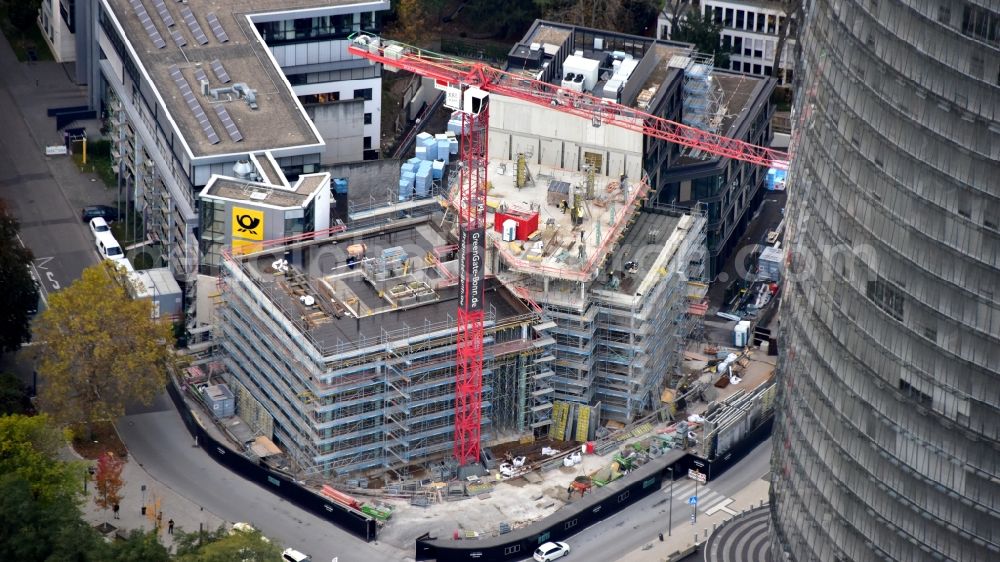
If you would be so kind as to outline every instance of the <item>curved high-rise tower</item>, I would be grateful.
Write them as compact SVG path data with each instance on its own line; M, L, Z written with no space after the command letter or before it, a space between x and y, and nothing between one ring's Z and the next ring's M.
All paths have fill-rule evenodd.
M1000 561L1000 86L1000 0L809 0L802 23L789 214L790 269L781 315L783 339L779 401L772 464L772 559L804 561L929 560Z

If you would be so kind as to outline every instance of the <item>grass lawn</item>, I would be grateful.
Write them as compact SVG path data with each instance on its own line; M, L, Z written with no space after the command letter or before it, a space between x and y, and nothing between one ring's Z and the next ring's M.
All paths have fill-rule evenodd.
M54 60L40 28L36 21L29 26L15 26L11 21L9 15L9 6L16 2L25 2L29 0L0 0L0 27L13 48L18 60L23 62L31 60L28 53L34 53L34 60L49 61Z

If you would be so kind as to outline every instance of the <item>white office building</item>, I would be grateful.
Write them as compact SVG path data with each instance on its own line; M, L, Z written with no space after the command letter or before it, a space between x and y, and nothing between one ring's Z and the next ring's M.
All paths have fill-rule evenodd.
M240 178L233 168L239 162L259 162L276 179L265 183L294 190L300 176L318 173L321 164L363 159L369 143L377 149L380 90L379 70L363 60L352 60L343 44L349 32L375 28L376 12L387 9L390 2L360 2L353 0L184 0L97 0L87 26L77 25L77 32L97 38L85 53L92 107L102 109L116 164L138 212L142 214L148 238L162 243L164 261L184 288L187 314L193 314L198 276L214 274L212 260L205 261L205 249L213 247L199 218L200 194L213 178ZM281 30L280 45L266 45L263 34L275 38ZM290 77L305 77L306 84L292 85ZM328 210L319 210L314 217L328 216ZM308 96L327 96L321 102Z
M794 56L795 40L787 40L783 48L779 73L771 73L780 30L788 16L785 10L789 8L789 2L785 0L704 0L700 2L693 0L686 0L680 4L680 10L686 13L693 9L711 15L715 22L722 25L721 41L730 53L730 70L762 76L776 76L782 84L791 83L794 66ZM669 2L658 18L657 38L670 38L674 18L671 10L675 2ZM788 28L788 38L795 35L795 22L793 18Z

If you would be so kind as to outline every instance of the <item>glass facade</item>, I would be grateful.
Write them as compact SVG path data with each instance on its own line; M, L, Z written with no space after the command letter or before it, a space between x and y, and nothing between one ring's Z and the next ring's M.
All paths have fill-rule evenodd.
M996 0L812 0L807 11L801 36L788 219L788 278L783 305L778 412L772 461L772 557L800 561L934 560L979 561L1000 559L1000 223L1000 90L997 83L1000 61L995 32L1000 5Z
M345 39L352 33L359 31L374 33L379 32L379 17L377 12L361 12L363 13L307 18L303 18L273 22L259 23L255 25L266 43L270 46L307 41Z

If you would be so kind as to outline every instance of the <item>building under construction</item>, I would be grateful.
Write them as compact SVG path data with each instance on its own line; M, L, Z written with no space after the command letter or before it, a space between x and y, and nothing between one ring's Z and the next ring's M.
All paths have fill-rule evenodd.
M237 411L256 433L270 438L286 451L292 472L304 476L320 473L327 476L391 469L404 473L408 467L450 456L453 447L457 278L456 246L426 217L398 221L386 226L337 234L322 240L275 244L254 254L226 257L222 269L223 305L218 309L220 342L237 397ZM486 287L483 401L483 441L498 435L547 434L551 407L551 338L539 335L544 327L539 313L493 279Z
M704 297L705 241L705 218L697 214L647 206L643 202L650 187L645 182L602 176L591 171L573 172L536 166L527 173L515 171L524 164L516 161L491 165L493 171L511 167L515 172L491 174L490 204L498 206L490 235L494 250L493 268L499 279L518 294L537 303L555 325L547 331L555 339L552 383L555 403L552 431L554 439L590 439L602 419L626 423L661 407L661 394L676 383L681 349L693 326L688 304ZM529 232L535 222L541 223L535 232ZM513 219L518 229L509 231Z

